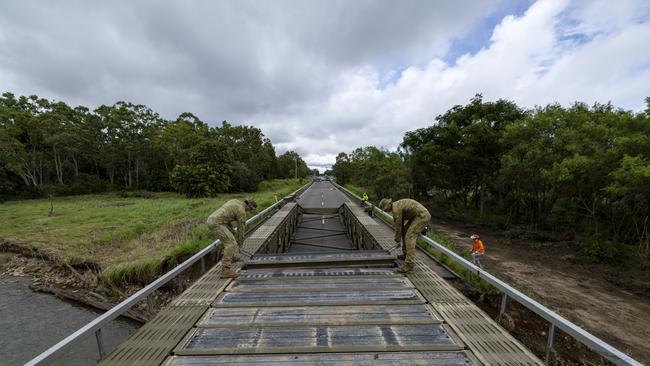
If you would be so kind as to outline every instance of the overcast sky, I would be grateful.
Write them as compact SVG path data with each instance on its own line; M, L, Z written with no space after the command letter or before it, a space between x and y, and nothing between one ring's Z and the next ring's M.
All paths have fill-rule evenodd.
M404 132L433 124L434 118L456 104L465 104L475 93L482 93L487 101L505 97L527 107L555 102L612 102L619 107L643 110L645 97L650 95L650 0L556 0L522 1L503 0L405 1L324 0L318 1L35 1L3 1L0 10L0 91L48 98L91 107L123 100L145 104L170 120L188 110L213 126L223 120L259 127L273 142L279 154L289 149L297 150L312 167L324 167L334 162L335 154L369 144L393 149L401 142Z

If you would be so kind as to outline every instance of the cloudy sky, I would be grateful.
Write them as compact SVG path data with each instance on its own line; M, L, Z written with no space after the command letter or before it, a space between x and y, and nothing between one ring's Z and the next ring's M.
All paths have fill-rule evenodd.
M506 98L528 107L553 103L609 101L625 109L643 110L645 97L650 95L650 0L550 0L528 1L498 0L423 0L219 1L3 1L0 10L0 91L39 96L92 107L122 100L145 104L170 119L187 110L213 125L221 121L258 126L274 142L279 154L289 149L297 150L313 168L329 166L338 152L372 144L392 149L401 142L404 132L432 124L436 116L456 104L466 103L477 92L489 100Z

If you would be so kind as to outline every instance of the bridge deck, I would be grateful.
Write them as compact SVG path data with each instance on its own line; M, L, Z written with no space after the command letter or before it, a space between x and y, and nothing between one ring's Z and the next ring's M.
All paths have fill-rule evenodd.
M423 256L417 258L415 270L406 277L396 273L392 254L387 252L394 246L391 230L368 216L358 207L331 188L331 184L323 182L305 192L298 202L306 205L309 213L310 205L320 205L323 210L310 215L324 215L330 204L345 202L385 251L348 251L319 249L308 253L303 249L283 255L255 255L235 281L219 279L220 265L215 266L102 362L108 365L256 365L425 365L541 365L538 359L427 265ZM245 250L253 254L263 243L265 239L293 207L287 205L246 240ZM300 264L290 268L286 263L296 263L290 256L300 256ZM345 261L340 254L352 254L353 261Z

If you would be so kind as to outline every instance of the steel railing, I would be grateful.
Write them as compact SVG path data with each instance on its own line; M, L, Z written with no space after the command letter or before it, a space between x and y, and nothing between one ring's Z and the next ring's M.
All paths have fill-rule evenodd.
M446 256L467 270L469 275L474 274L502 292L502 299L499 315L505 314L508 297L513 299L546 320L550 323L546 351L546 361L548 362L550 352L553 346L556 327L560 329L610 361L617 365L644 366L639 362L568 320L541 304L522 293L505 282L470 262L447 247L424 235L419 235L419 239ZM335 183L336 187L349 196L363 203L361 198L347 189ZM373 206L373 212L392 222L393 219L391 215Z
M137 303L141 301L147 300L150 312L153 312L153 304L151 296L153 292L179 275L198 261L202 261L202 268L204 269L204 260L205 256L216 250L221 244L218 239L210 245L195 254L191 257L123 301L45 351L25 364L26 366L39 365L47 365L62 356L76 344L83 339L89 336L94 332L97 344L100 359L105 357L104 345L101 328L124 313ZM308 188L312 184L310 182L274 204L263 210L246 221L246 226L267 218L267 214L273 210L282 206L287 202L287 198L299 194Z

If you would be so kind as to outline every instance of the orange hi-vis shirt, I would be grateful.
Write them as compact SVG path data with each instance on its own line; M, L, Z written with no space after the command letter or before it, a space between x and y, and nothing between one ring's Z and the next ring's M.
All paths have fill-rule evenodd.
M472 252L484 253L484 246L483 242L479 239L478 239L474 241L472 249Z

